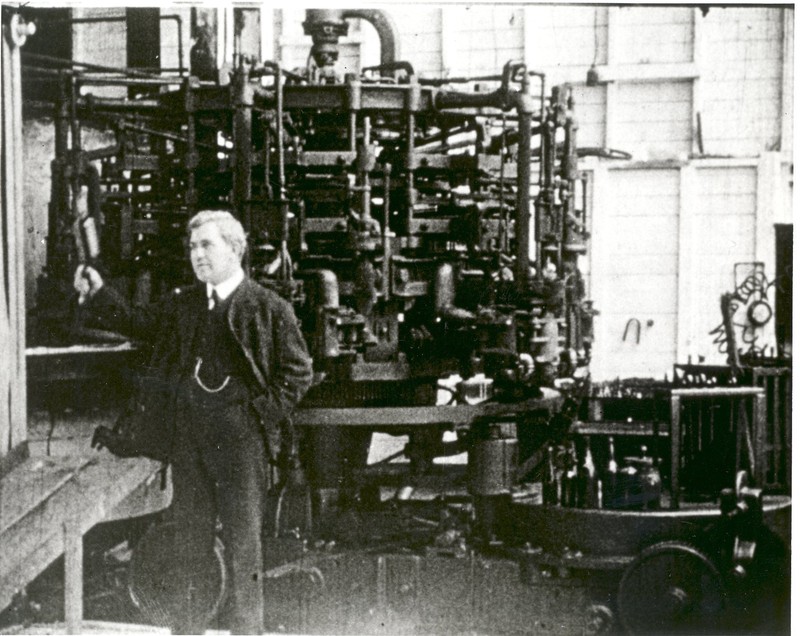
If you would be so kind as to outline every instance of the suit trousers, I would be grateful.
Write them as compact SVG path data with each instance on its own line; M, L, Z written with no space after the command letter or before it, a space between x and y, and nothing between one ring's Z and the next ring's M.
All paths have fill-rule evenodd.
M227 575L230 631L235 634L263 633L264 600L263 583L262 528L266 490L267 455L259 421L250 403L250 395L244 382L235 376L219 393L209 393L192 378L186 379L179 389L175 448L172 465L173 485L172 519L176 526L176 557L180 563L213 563L213 551L218 521L221 526ZM203 633L206 628L208 605L199 591L208 586L210 572L188 571L180 567L176 577L184 602L173 618L172 633Z

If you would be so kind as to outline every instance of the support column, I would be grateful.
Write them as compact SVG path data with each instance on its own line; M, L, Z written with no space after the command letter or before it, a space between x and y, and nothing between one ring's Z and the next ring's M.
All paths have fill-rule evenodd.
M23 248L25 244L23 202L23 155L20 49L29 34L35 33L35 26L24 23L18 13L3 19L2 52L2 167L3 180L1 193L2 213L0 220L0 277L3 283L0 299L0 369L0 461L13 451L22 448L27 439L26 408L25 325L25 269Z

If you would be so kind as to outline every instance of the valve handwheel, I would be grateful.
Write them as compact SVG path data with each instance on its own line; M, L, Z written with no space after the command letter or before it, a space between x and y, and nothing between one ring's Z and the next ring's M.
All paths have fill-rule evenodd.
M699 634L719 631L724 606L724 590L722 578L714 564L704 555L692 546L677 542L664 542L649 547L628 567L620 582L617 601L620 621L628 634Z

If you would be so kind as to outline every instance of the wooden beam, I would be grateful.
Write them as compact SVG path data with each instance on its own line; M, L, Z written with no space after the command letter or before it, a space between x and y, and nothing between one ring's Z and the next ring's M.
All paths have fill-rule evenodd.
M16 592L27 585L65 550L64 523L74 518L81 536L99 522L115 517L113 512L144 484L159 485L152 477L159 474L160 463L144 459L118 459L105 453L82 458L60 458L32 457L0 481L0 503L7 504L9 509L0 513L0 611L8 605ZM13 502L19 499L27 503L27 510L22 511Z
M4 180L2 186L2 220L0 226L3 246L0 250L0 277L5 282L0 299L0 357L3 361L3 369L0 373L0 456L4 456L26 439L25 345L25 278L24 247L25 241L23 204L23 177L21 169L23 161L21 69L19 48L24 44L27 30L17 14L3 24L2 87L2 159Z
M74 517L63 523L64 535L64 552L65 558L64 562L65 580L65 617L67 634L80 634L82 630L83 608L83 539L79 522Z

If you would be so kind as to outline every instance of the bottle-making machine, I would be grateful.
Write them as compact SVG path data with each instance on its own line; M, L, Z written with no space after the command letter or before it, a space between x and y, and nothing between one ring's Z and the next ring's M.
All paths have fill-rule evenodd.
M248 268L252 276L293 302L314 360L316 382L295 415L299 454L284 470L273 495L269 533L277 547L265 572L276 623L297 631L401 629L586 632L740 627L751 608L731 607L729 592L742 590L762 540L771 546L766 569L781 561L764 522L787 510L787 501L769 502L741 476L719 505L706 503L686 512L674 491L662 510L661 478L676 490L678 455L661 462L658 430L650 447L623 460L607 442L574 433L576 418L587 405L594 308L586 296L581 261L587 250L588 182L577 166L582 155L621 156L609 150L579 147L571 88L547 85L545 75L520 62L509 61L496 77L425 79L394 55L396 34L386 13L374 10L307 10L303 29L313 42L306 69L294 69L236 54L231 72L220 74L201 29L191 54L192 73L175 75L76 63L49 73L58 79L46 272L40 281L38 336L45 343L116 341L119 335L99 330L69 303L72 275L78 263L92 263L134 302L146 302L192 278L185 254L184 227L197 209L231 209L249 232ZM348 32L348 18L367 19L380 33L381 64L342 76L337 65L338 39ZM396 454L368 463L371 436L377 432L409 438ZM111 132L111 144L84 146L89 128ZM95 94L97 87L120 87L128 95L114 98ZM446 458L464 453L467 463L449 463ZM29 54L28 67L47 61ZM149 592L142 577L138 597Z

